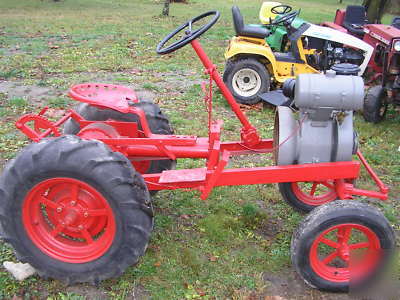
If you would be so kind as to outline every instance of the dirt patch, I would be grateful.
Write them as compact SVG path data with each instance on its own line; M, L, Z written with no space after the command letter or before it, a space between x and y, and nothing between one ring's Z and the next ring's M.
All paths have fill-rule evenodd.
M109 299L109 295L104 291L101 289L94 286L88 285L77 285L73 286L70 286L66 288L66 293L73 293L79 295L85 296L87 300L88 299L96 299L100 300L105 299Z
M20 82L14 81L5 81L0 83L0 93L5 94L8 99L17 98L23 98L35 105L41 105L44 100L61 95L59 92L50 88L33 85L25 85Z
M289 269L284 272L278 274L274 274L268 273L263 274L263 279L266 285L264 297L268 299L267 297L275 296L279 296L285 299L311 299L338 300L346 300L353 299L346 294L341 294L322 292L311 288L306 285L302 279L298 277L294 270Z

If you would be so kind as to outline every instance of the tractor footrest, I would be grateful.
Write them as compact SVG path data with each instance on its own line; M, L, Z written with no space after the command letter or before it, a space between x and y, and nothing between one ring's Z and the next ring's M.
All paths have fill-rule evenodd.
M160 177L159 182L160 183L168 183L189 182L203 181L206 179L206 175L207 169L205 168L194 168L194 169L172 170L163 171Z

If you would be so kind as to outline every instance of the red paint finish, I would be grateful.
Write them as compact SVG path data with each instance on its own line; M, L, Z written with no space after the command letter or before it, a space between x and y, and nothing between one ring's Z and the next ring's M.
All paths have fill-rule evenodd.
M215 186L231 186L238 185L261 184L284 182L315 181L327 181L331 179L344 178L357 178L359 173L360 163L356 162L336 162L334 163L325 163L298 165L276 166L246 168L228 169L223 169L215 183ZM182 181L173 185L168 183L168 186L159 185L160 174L145 174L144 178L150 189L160 190L165 189L190 188L198 188L206 182L189 182ZM214 170L207 170L207 180L213 174Z
M239 105L236 101L231 93L223 81L216 68L206 54L197 40L192 40L191 44L204 66L206 70L206 72L210 74L217 85L221 91L223 95L243 126L241 133L242 140L246 145L253 146L259 143L261 139L255 128L251 125L246 116L241 110Z
M323 22L321 25L325 27L328 27L339 31L344 33L348 33L348 30L341 26L335 23L331 22Z
M149 166L151 160L186 158L199 158L206 159L205 169L171 170L158 174L143 174L149 190L192 188L200 190L202 199L206 199L214 187L221 186L276 183L281 182L315 182L322 183L330 189L323 195L315 196L312 189L308 195L295 186L294 190L300 198L313 204L329 202L337 195L341 199L350 199L355 195L362 195L387 200L388 189L379 179L366 162L362 155L358 153L361 162L377 185L380 191L371 191L353 188L352 180L359 176L360 163L355 161L282 166L272 166L248 168L226 169L231 157L237 155L271 153L275 150L273 139L261 139L255 127L253 127L224 83L215 67L207 56L198 41L194 40L190 43L210 76L210 85L214 81L221 91L242 125L241 134L241 141L221 142L222 121L212 121L212 91L205 89L209 116L209 137L203 137L180 135L167 135L153 134L150 129L143 110L129 105L128 101L138 101L132 90L121 86L101 84L89 84L77 85L71 88L70 96L78 100L102 107L137 115L140 124L110 120L99 122L86 120L76 112L71 110L57 122L51 122L43 117L44 111L36 115L23 116L16 124L19 129L36 142L50 135L59 136L58 128L69 118L75 119L81 129L79 135L86 139L96 139L108 145L111 149L127 156L139 173L145 173ZM33 120L37 122L33 129L26 124Z
M379 24L367 24L369 25L365 25L365 30L371 37L372 38L376 38L374 39L379 40L385 44L388 45L392 42L392 39L396 38L400 38L400 30L394 27L389 25Z
M343 283L360 278L374 269L380 257L382 251L378 237L372 230L365 226L358 224L341 224L329 228L320 234L313 242L309 253L310 265L315 273L326 280L333 282Z
M344 9L337 9L335 17L335 24L340 25L340 27L343 23L345 18L346 10Z
M114 216L111 208L106 200L96 189L84 182L71 178L60 177L42 181L31 189L23 202L22 219L27 235L36 246L47 255L57 260L70 263L84 263L92 261L102 256L111 246L115 236L116 228Z
M303 183L297 182L292 182L291 187L292 185L292 190L296 197L304 203L310 205L315 206L320 205L336 200L338 196L336 193L335 189L332 189L332 183L326 182L311 182L311 186L308 190L303 186L299 185ZM323 189L319 194L318 190L322 188Z
M80 84L72 86L69 91L68 95L72 98L79 101L88 103L100 107L113 109L125 113L129 112L129 108L128 101L137 102L139 101L134 91L126 87L117 85L110 84L90 83Z

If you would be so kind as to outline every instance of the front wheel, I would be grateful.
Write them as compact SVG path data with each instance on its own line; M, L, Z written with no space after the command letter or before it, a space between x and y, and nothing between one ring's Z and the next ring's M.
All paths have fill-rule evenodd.
M286 202L298 211L307 213L319 206L332 201L339 199L335 190L334 183L331 181L324 181L322 182L294 182L280 183L278 184L280 193Z
M364 102L363 113L364 119L368 122L377 123L383 120L386 114L388 106L388 102L387 95L385 89L381 86L374 86L367 91Z
M339 200L319 207L312 211L302 222L293 235L291 246L291 256L292 262L297 272L310 287L333 292L347 292L351 288L364 284L373 278L387 265L395 246L395 239L393 231L389 223L382 213L375 208L357 201Z
M153 224L152 210L149 193L141 175L134 170L129 160L120 153L112 152L103 142L83 140L75 136L64 136L59 138L45 140L28 146L13 160L7 165L0 179L0 220L3 231L4 239L12 245L19 260L30 263L41 276L59 279L67 283L82 282L97 283L102 280L121 275L126 268L138 262L139 258L143 255L148 243Z
M265 93L270 90L270 76L265 65L253 58L245 58L247 59L229 60L226 65L223 77L225 83L238 103L247 104L249 105L254 104L260 101L259 94Z

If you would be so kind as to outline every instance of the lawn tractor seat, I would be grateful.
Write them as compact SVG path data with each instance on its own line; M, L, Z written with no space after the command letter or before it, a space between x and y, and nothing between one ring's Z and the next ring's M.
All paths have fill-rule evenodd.
M394 17L392 22L392 26L398 29L400 29L400 17L398 16L396 17Z
M258 38L263 39L269 36L271 32L267 29L263 27L247 25L244 25L244 22L243 17L238 6L233 6L232 9L232 13L234 26L236 34L236 36L244 36Z
M363 36L364 35L364 31L363 27L366 23L366 13L365 8L364 6L354 5L349 5L348 7L347 5L345 17L343 23L343 27L344 27L351 33L359 36Z

